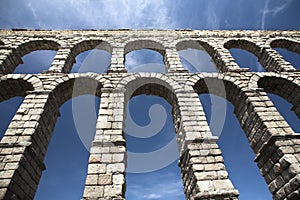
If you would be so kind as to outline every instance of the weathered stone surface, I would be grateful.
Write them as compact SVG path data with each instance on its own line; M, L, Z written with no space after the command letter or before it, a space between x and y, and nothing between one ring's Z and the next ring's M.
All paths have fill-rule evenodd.
M100 174L98 178L98 184L101 185L108 185L112 184L112 175L110 174Z
M106 171L106 165L104 164L95 164L91 163L93 164L89 164L88 169L88 173L91 174L96 174L105 173Z
M104 186L86 186L85 188L83 197L86 199L97 198L102 197L104 193Z

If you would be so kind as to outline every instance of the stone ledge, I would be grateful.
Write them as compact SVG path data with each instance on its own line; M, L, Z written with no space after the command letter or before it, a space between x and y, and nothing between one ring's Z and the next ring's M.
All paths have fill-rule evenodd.
M300 139L300 135L298 134L294 134L292 135L275 135L271 136L267 142L265 142L261 148L258 152L259 152L255 158L254 161L257 162L261 159L263 158L261 157L266 157L266 155L262 155L265 153L263 152L267 152L271 155L273 151L269 151L272 149L272 145L274 145L276 141L291 139Z
M195 200L199 200L216 199L238 199L239 194L238 190L226 190L222 191L218 191L208 192L203 192L197 193L194 197Z

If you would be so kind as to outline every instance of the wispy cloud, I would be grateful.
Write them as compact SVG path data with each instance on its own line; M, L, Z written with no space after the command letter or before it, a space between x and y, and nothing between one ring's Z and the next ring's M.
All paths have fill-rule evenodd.
M207 13L206 15L208 19L207 22L207 27L211 27L211 29L219 29L220 27L220 20L218 16L216 6L217 8L218 2L216 1L208 1L207 6Z
M262 12L261 29L264 30L266 25L266 16L270 14L274 16L275 15L283 11L291 4L293 0L284 0L280 2L283 2L278 4L272 3L272 6L274 7L270 7L270 4L271 0L266 0L264 6L263 10L260 12Z
M148 194L143 196L144 199L158 199L162 197L162 196L158 194L152 193L153 194Z
M172 28L175 26L175 22L171 20L171 19L168 13L168 3L165 1L153 0L154 1L138 0L124 0L120 1L112 1L108 4L103 4L103 10L105 14L110 16L110 18L107 18L107 24L113 24L120 27L135 28Z
M134 29L141 28L166 28L171 29L175 27L176 23L169 14L169 7L170 1L166 1L154 0L150 1L142 0L118 0L104 1L92 0L88 1L78 0L67 0L63 1L59 0L45 1L37 1L33 0L23 1L11 0L11 2L5 0L0 3L0 11L4 14L3 17L10 16L9 18L2 18L0 24L1 28L14 28L10 26L19 26L23 28L60 29L73 29L90 28L101 29L124 28L130 28ZM17 13L15 16L11 15L5 15L10 12Z
M164 174L159 174L160 178L155 180L151 179L151 174L143 176L144 184L140 184L136 183L137 184L128 185L127 192L128 198L129 196L133 199L151 200L154 199L175 199L173 200L181 199L183 198L183 194L182 183L181 179L176 178L173 173L166 173Z

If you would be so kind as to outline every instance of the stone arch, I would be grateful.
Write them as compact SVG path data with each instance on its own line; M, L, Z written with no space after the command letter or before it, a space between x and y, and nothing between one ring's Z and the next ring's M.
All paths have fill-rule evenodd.
M136 79L135 80L135 81L130 82L126 85L130 88L131 88L128 92L128 94L131 94L131 97L136 96L142 94L150 95L151 94L157 96L163 97L165 99L173 106L177 107L177 97L175 96L175 92L174 88L171 84L170 86L170 81L167 80L169 79L164 80L155 78L149 78L144 77ZM131 92L134 91L133 93Z
M283 55L274 48L276 48L287 49L285 50L298 54L300 57L300 42L295 40L283 38L277 38L270 41L269 42L270 47L271 47L274 54L275 54L278 61L279 62L278 65L280 64L284 66L281 66L287 70L284 71L294 71L296 70L296 66L294 66L288 61L287 61Z
M17 66L22 63L22 59L21 58L25 55L34 51L41 50L53 50L57 51L59 49L60 45L60 44L55 41L51 40L45 40L41 39L39 40L30 40L23 43L22 43L13 49L12 48L11 52L5 59L2 63L2 73L5 74L12 73Z
M0 103L4 101L9 100L15 97L23 97L23 98L16 101L20 103L20 105L23 101L25 96L26 97L27 96L29 92L31 92L36 89L39 85L32 82L32 78L31 80L23 78L26 76L19 77L21 76L11 75L7 75L9 76L4 76L0 77ZM6 133L9 128L9 126L7 127L2 125L3 131L5 131L4 135L2 135L2 130L0 136L4 136L4 140L4 142L8 138L14 134L10 133ZM22 109L18 109L18 107L16 106L11 107L15 109L15 111L11 113L13 115L11 116L16 116L18 112L22 112ZM13 123L14 118L10 118L7 122L10 124L14 124ZM5 137L7 134L9 136ZM36 77L33 79L37 79ZM4 115L5 117L5 113L3 113ZM38 80L35 81L39 81L39 78Z
M26 108L31 112L35 112L30 109L36 109L40 113L38 118L34 121L35 123L35 127L32 134L30 136L30 144L25 151L32 151L33 148L36 154L30 154L29 156L36 155L35 159L23 160L20 161L26 166L34 166L39 165L34 173L31 178L35 180L39 180L42 174L41 173L45 168L43 163L47 150L48 145L49 145L56 121L59 116L59 109L62 104L68 100L72 98L80 95L89 94L101 97L101 90L104 84L105 79L89 75L77 76L67 76L67 75L61 79L54 79L52 84L52 88L47 88L41 93L38 92L30 94L36 98L40 100L40 105L37 105L33 108ZM39 182L35 182L31 186L35 191ZM34 101L28 101L28 103L34 103ZM31 181L28 177L26 181Z
M293 105L292 111L293 110L296 114L300 119L300 95L299 97L300 91L300 85L294 82L294 80L290 77L288 77L284 75L280 75L276 74L278 76L272 75L267 75L260 77L257 83L258 88L262 88L266 93L272 93L277 95L283 98Z
M94 74L85 74L81 76L75 76L68 74L63 77L59 78L54 78L48 86L49 87L45 87L44 93L47 95L43 113L41 113L41 117L40 122L43 127L43 120L48 121L47 120L51 119L48 125L49 130L43 133L37 132L37 134L52 134L52 131L55 125L56 118L58 117L59 111L60 106L68 100L78 96L88 94L98 96L100 99L102 93L101 91L104 86L108 88L112 85L105 79Z
M280 158L283 159L281 154L279 157L280 151L280 147L276 146L273 142L283 136L283 138L293 137L293 132L286 122L270 103L269 99L264 92L258 91L254 91L248 87L248 80L240 81L237 78L224 75L203 75L199 74L191 77L188 84L193 86L195 90L198 94L208 93L224 97L234 105L234 112L246 136L251 147L256 155L255 161L271 192L274 197L279 193L275 192L283 186L277 186L275 191L272 187L273 183L277 181L277 177L269 177L273 173L272 169L277 165L282 171L287 167L274 163L280 162ZM225 91L220 90L220 85L223 85ZM274 158L275 154L279 158ZM268 117L265 116L267 112ZM288 179L284 182L287 183Z
M65 101L66 101L74 97L86 94L89 94L97 96L100 98L101 96L101 88L106 87L106 88L111 87L110 81L96 74L90 73L92 74L84 74L76 76L69 74L64 77L58 78L52 80L52 84L48 84L45 88L47 91L51 91L50 97L53 97L59 108Z
M290 39L282 38L277 38L279 39L275 39L270 42L271 49L272 48L284 48L290 51L300 54L300 43L299 41L295 41Z
M24 56L24 55L29 53L33 51L40 50L58 50L60 46L60 44L53 40L48 40L50 39L45 40L41 39L39 40L30 40L23 43L16 48L16 54L20 55L20 57Z
M264 116L275 116L271 109L269 109L262 103L269 99L261 97L261 94L257 95L251 89L247 88L247 82L241 82L236 80L236 78L216 74L212 76L198 75L192 76L188 82L188 84L193 86L194 90L199 94L207 93L216 95L224 98L231 102L234 106L234 112L255 154L260 157L255 160L258 164L260 171L271 191L274 194L269 185L274 179L267 177L271 172L263 169L268 168L268 170L274 165L271 160L271 164L267 160L271 155L260 149L265 148L265 144L270 140L276 135L278 136L280 132L277 133L272 131L272 129L281 128L269 126L268 119ZM225 91L220 90L220 85L223 85ZM264 156L264 161L262 164L261 157ZM271 165L271 167L265 167L269 165ZM281 122L284 122L282 118Z
M20 104L24 101L24 97L27 97L29 92L33 92L35 90L40 87L39 86L40 81L39 79L35 77L31 79L30 75L25 76L25 75L19 76L21 75L14 75L10 74L5 76L0 77L0 103L15 97L23 97L23 98L16 101ZM17 107L13 106L16 112L11 113L14 117L7 122L11 125L7 127L2 126L1 128L4 128L5 133L4 134L3 140L0 141L2 142L9 141L9 137L14 137L15 133L15 131L8 131L10 126L14 128L14 121L17 115L24 112L24 110ZM5 117L5 112L4 115ZM3 137L2 133L1 134Z
M206 41L190 39L191 40L179 40L181 41L177 42L176 47L177 51L179 51L184 50L189 48L198 50L206 52L211 58L213 61L217 69L218 68L222 68L218 64L220 59L219 58L216 51L213 46L212 46L207 42Z
M61 71L68 72L69 72L76 61L76 59L75 61L76 56L85 51L91 50L95 49L102 50L106 51L111 54L112 52L112 47L110 43L106 41L102 40L95 40L89 39L91 40L84 40L77 43L71 48L67 58L64 64L63 70Z
M161 74L149 73L139 73L133 75L127 76L121 80L118 84L116 88L117 91L121 91L125 89L126 87L125 96L125 102L127 101L133 96L141 94L151 94L153 93L154 95L164 97L172 106L174 102L170 98L175 96L169 96L171 91L175 95L176 91L180 89L180 85L174 80L166 76ZM167 92L168 94L159 93L160 85L163 89L164 87L163 91ZM153 88L153 90L150 89Z
M164 45L160 42L152 39L138 39L129 41L125 44L124 51L124 55L125 55L130 52L135 50L146 49L153 50L158 52L163 56L165 55L165 51L166 49Z
M206 93L213 94L222 97L226 99L235 105L236 105L234 96L241 93L242 95L241 87L237 84L238 80L236 80L233 78L225 77L221 77L220 78L218 74L212 74L211 76L207 76L197 75L197 80L193 85L193 88L197 94L201 94ZM192 84L189 80L188 85ZM232 91L229 90L231 87ZM221 87L219 86L223 86L223 88ZM226 91L221 91L224 90ZM231 92L233 93L228 93Z
M141 73L137 74L131 75L124 78L119 82L115 90L116 92L120 92L125 95L123 100L125 104L123 108L124 118L126 115L126 106L130 98L134 96L142 94L159 96L163 98L169 102L172 107L173 120L175 128L176 133L180 132L182 127L182 116L181 112L185 112L182 109L183 105L179 98L180 94L182 91L181 86L173 79L162 74L148 73ZM183 144L179 144L180 146Z
M51 88L47 86L42 93L36 92L31 94L35 99L39 99L39 105L35 104L35 101L31 101L28 98L28 104L33 103L35 108L27 108L29 113L40 113L38 118L33 121L35 125L33 132L30 136L30 146L26 147L25 152L32 152L33 148L35 153L24 154L26 155L32 159L25 159L20 161L25 168L25 170L28 170L27 167L35 167L35 171L31 175L30 177L26 177L24 181L32 181L31 187L34 191L29 195L34 195L38 182L42 174L41 173L45 168L43 161L46 154L47 148L50 142L51 138L57 119L59 115L59 109L62 104L66 101L76 96L87 94L91 94L100 97L101 93L101 89L105 81L106 80L92 74L92 75L75 76L67 75L60 79L54 77L51 84ZM27 107L25 104L23 109ZM76 84L76 91L74 92ZM33 156L34 160L30 157Z
M183 142L181 130L180 131L181 119L179 97L180 87L178 83L171 78L161 74L147 73L141 73L137 74L133 74L122 79L116 87L116 91L124 94L122 104L124 104L123 115L123 127L125 127L124 125L126 113L126 105L131 97L137 96L142 94L159 96L165 99L172 107L173 122L175 127L175 131L176 135L173 136L176 137L172 139L171 143L174 144L173 141L177 141L177 145L180 147ZM166 152L162 150L161 153ZM176 161L174 159L172 162ZM186 194L190 195L189 193ZM178 158L175 159L178 160ZM127 165L130 166L130 164Z
M210 93L224 98L231 102L234 106L234 111L240 124L243 129L254 152L258 153L260 149L264 142L268 141L272 136L284 133L288 135L293 133L289 126L276 110L273 110L273 107L268 107L269 99L264 92L257 91L247 88L249 82L244 82L236 79L232 77L215 74L210 76L196 75L191 77L187 84L192 85L197 94ZM271 126L269 126L269 120L264 116L264 112L269 112L269 115L272 116L278 120L278 124ZM281 132L279 131L286 127L286 131ZM224 92L221 86L224 86Z
M178 51L183 50L189 48L190 48L201 50L205 50L212 58L215 52L214 49L208 42L199 40L189 39L191 40L181 40L177 42L176 47Z
M4 186L7 190L14 191L16 182L13 180L22 179L22 184L29 186L30 192L23 190L13 193L10 192L4 193L5 197L9 199L14 195L21 198L23 196L29 199L33 199L35 191L42 173L45 168L43 161L46 153L47 147L50 141L53 130L55 126L56 120L59 115L59 108L61 104L72 97L84 94L93 94L97 96L101 96L101 89L104 84L107 88L111 86L105 78L99 77L94 74L86 74L81 77L73 75L65 76L60 79L55 76L52 80L51 87L45 87L45 90L36 90L29 93L25 98L24 102L19 109L12 122L6 132L10 136L2 138L1 147L9 149L15 146L22 148L15 154L23 156L15 158L14 163L18 163L24 167L12 170L11 179L13 183ZM27 95L23 90L25 89L34 90L33 86L28 81L35 82L31 75L17 75L8 75L5 77L1 77L0 86L4 85L10 91L18 92L19 95ZM74 86L78 80L78 91L73 94ZM10 96L10 93L4 93L4 95L1 94L1 98ZM91 90L91 86L96 86L96 90ZM9 157L11 153L7 155L3 154L4 157L7 156ZM21 134L22 140L18 140ZM1 93L6 91L1 90Z
M273 93L280 96L285 99L291 103L294 101L288 99L294 98L293 94L297 93L299 89L300 85L300 81L296 78L286 75L288 74L268 73L257 73L252 75L249 81L248 86L250 88L254 90L261 91L259 90L264 89L266 92ZM293 102L296 103L296 101Z
M208 195L208 192L211 196L215 195L214 190L218 191L220 189L218 186L207 189L202 188L202 185L208 181L216 181L225 186L226 184L226 197L231 197L234 199L238 196L238 192L234 188L227 176L215 178L207 178L209 177L198 178L198 175L202 173L193 167L194 163L191 161L194 153L198 156L197 152L206 151L206 149L214 150L219 151L215 138L210 133L207 123L201 116L203 111L199 99L191 87L184 88L171 78L170 78L161 74L144 73L146 74L137 74L125 77L118 85L117 90L125 93L125 104L131 96L142 94L151 94L160 96L169 101L173 108L173 116L175 128L177 144L179 145L180 159L179 166L180 166L183 179L184 191L187 198L193 198L196 196L200 197ZM196 162L198 167L201 165L205 169L207 162L200 162ZM217 164L224 170L226 170L222 160ZM207 151L208 155L213 155L212 151Z
M173 105L173 112L176 135L176 139L179 146L180 154L180 167L182 170L182 177L190 177L188 178L183 178L184 185L187 198L192 198L196 196L196 194L200 196L207 194L207 191L203 192L205 190L200 186L195 186L196 182L201 185L202 181L206 183L209 178L205 178L198 181L192 168L190 160L192 156L192 153L197 152L200 147L200 150L209 149L219 149L211 135L211 134L204 135L209 131L205 126L206 122L198 118L196 114L202 111L200 103L191 86L185 90L183 85L181 85L171 78L163 74L149 73L139 73L135 74L129 75L120 80L113 92L115 97L118 97L118 102L122 102L117 104L118 108L123 108L123 117L125 116L124 107L123 105L133 96L141 94L151 94L163 97ZM233 187L227 176L220 178L223 180L216 180L227 186L226 187L226 196L238 197L238 192ZM213 193L210 195L214 195L214 190L219 190L218 186L215 188L208 189ZM196 180L192 183L191 183L190 179ZM217 163L221 165L223 169L223 163ZM105 107L107 107L107 105L104 101ZM204 137L206 141L202 141ZM192 171L187 170L185 169L191 169ZM120 114L120 110L115 110L119 112Z
M260 59L262 50L261 49L258 45L253 42L248 40L249 39L232 39L224 43L224 47L227 49L236 48L242 49L250 52L256 56L257 56L258 59Z
M266 62L265 56L266 58L265 54L267 54L266 50L257 44L250 40L246 38L243 38L239 39L231 39L224 43L224 47L229 50L232 48L236 48L240 49L245 50L251 53L255 56L256 56L258 61L266 70L269 68L269 64L267 60Z
M165 45L161 42L153 39L143 38L140 39L137 39L128 41L125 45L124 49L123 60L124 58L123 63L126 69L127 69L126 64L126 55L134 51L143 50L151 50L147 52L143 52L143 53L150 54L152 53L152 56L156 57L156 55L154 54L153 56L153 53L156 53L160 54L162 56L162 60L160 56L158 63L164 65L159 67L161 67L167 71L166 53L166 49ZM136 71L139 72L144 72L142 71ZM138 55L142 55L144 54L140 54ZM151 72L153 71L148 71Z
M137 73L139 74L135 74L127 76L121 80L119 82L116 87L116 91L121 91L125 89L126 90L125 95L125 101L127 101L131 98L135 91L146 84L152 84L156 84L156 88L159 85L163 87L173 93L176 94L176 92L180 90L181 86L174 80L173 79L162 74L150 73ZM152 91L158 96L165 95L163 94L158 94L156 89ZM151 91L147 91L147 89L145 89L144 93L147 94L151 94ZM141 89L140 89L138 93L142 94ZM148 88L152 87L149 85ZM169 103L172 105L170 102Z
M10 76L2 76L0 79L0 102L11 98L16 96L20 96L24 97L26 96L28 91L32 91L36 89L41 89L42 85L39 79L35 77L23 78L26 76L21 77L14 75Z

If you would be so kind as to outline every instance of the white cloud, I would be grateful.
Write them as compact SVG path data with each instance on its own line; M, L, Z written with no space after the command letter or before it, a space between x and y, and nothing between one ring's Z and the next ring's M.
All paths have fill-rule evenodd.
M206 15L208 18L207 23L207 27L210 27L212 29L219 29L220 27L220 21L219 16L218 16L216 7L218 7L219 2L215 1L208 1L207 4L207 10L206 8L207 13Z
M136 0L123 0L119 1L111 1L107 4L103 4L103 10L105 15L110 16L107 20L107 24L111 24L117 27L132 28L163 28L167 27L172 28L174 24L168 14L167 4L163 1L153 0L154 1Z
M286 0L280 1L283 3L278 4L272 3L272 8L269 7L271 2L270 0L266 0L265 3L263 10L260 12L262 12L261 29L265 29L266 18L268 14L275 15L284 10L288 7L293 0Z
M5 26L5 28L19 28L10 26L23 26L21 28L59 29L90 29L88 28L101 29L130 28L134 29L143 28L166 28L171 29L176 27L176 22L172 20L169 14L169 1L151 0L153 1L139 0L115 0L107 1L91 0L87 1L79 0L63 0L41 1L33 0L23 1L11 0L12 2L5 0L0 3L0 10L6 13L2 19L1 26ZM18 13L14 16L10 15L9 12Z
M149 179L145 177L144 178L144 184L138 184L128 185L127 190L127 196L130 192L129 196L134 198L143 200L154 199L182 199L183 195L183 187L182 180L174 177L175 175L171 173L168 173L164 174L160 174L159 177L161 178L154 180L156 181L150 181L153 179Z
M153 194L148 194L143 196L143 198L148 199L158 199L162 197L162 196L158 194L152 193Z

